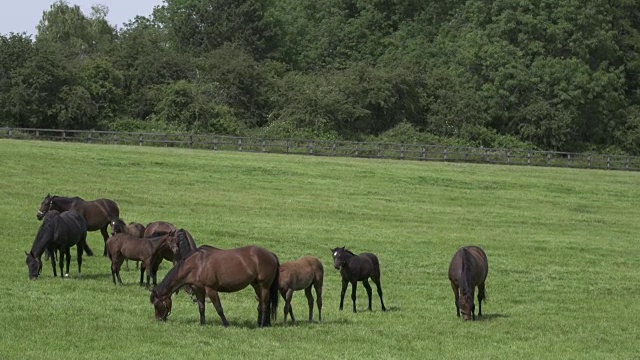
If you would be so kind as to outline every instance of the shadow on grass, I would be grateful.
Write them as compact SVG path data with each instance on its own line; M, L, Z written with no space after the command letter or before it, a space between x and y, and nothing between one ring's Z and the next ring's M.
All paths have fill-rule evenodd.
M506 314L503 314L495 313L493 314L483 314L482 316L478 316L476 317L476 321L492 321L496 319L503 318L509 318L510 316Z
M323 320L321 323L316 320L312 323L306 321L298 321L292 325L288 319L287 325L283 323L282 318L279 318L272 322L271 327L299 327L320 326L343 325L347 325L353 323L348 319L341 318L339 319ZM257 317L255 322L247 319L241 320L232 320L228 319L229 323L229 328L260 329L257 325ZM195 326L200 326L199 318L187 317L175 318L172 320L170 316L167 322L168 323L174 322L183 325L193 324ZM218 327L223 328L222 322L220 321L219 317L213 318L207 317L205 325L202 327Z
M110 273L102 273L100 274L82 274L80 278L81 279L95 280L100 279L108 279L112 285L112 277Z

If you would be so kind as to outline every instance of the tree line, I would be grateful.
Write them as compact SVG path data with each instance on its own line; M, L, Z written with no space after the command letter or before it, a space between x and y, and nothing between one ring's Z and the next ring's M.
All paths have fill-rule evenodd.
M447 2L428 0L166 0L148 16L138 16L119 27L107 21L108 7L96 4L90 14L84 14L78 6L60 0L43 13L35 35L12 33L0 35L0 126L49 128L206 133L249 136L464 145L640 155L640 0L452 0Z

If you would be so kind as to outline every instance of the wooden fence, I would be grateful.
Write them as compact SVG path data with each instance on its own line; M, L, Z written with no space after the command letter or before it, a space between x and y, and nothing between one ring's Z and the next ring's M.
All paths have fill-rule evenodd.
M77 130L38 129L19 128L0 128L0 137L5 138L88 143L93 144L114 144L148 146L179 147L198 149L311 155L428 161L435 161L559 167L601 169L640 171L640 157L614 155L592 154L514 149L501 149L431 145L400 144L290 139L256 138L207 135L177 134Z

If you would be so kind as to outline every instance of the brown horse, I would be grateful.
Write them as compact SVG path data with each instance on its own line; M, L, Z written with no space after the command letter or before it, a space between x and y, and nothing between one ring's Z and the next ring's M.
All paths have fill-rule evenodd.
M87 231L93 231L100 230L105 242L104 252L103 254L105 257L107 253L106 242L109 237L107 229L111 221L119 218L119 210L118 206L113 200L107 199L99 199L91 201L86 201L79 197L64 197L47 194L41 203L39 211L37 213L37 219L40 221L49 210L55 210L62 212L70 210L74 210L84 217L87 227Z
M482 316L481 306L482 300L486 300L485 286L485 282L488 272L488 262L486 254L480 247L474 246L467 246L459 249L454 255L450 263L448 275L454 293L457 316L459 317L462 310L464 320L475 319L474 291L476 286L478 287L478 293L477 297L479 305L478 316Z
M140 270L140 284L142 287L144 274L146 270L147 287L149 287L150 278L153 278L153 285L157 285L157 272L158 266L162 259L160 253L163 248L167 248L174 252L178 253L175 231L170 233L151 238L136 238L124 233L118 233L107 240L108 253L111 259L111 271L114 284L116 284L116 278L121 285L120 268L124 259L129 259L143 261Z
M304 290L308 301L309 311L309 322L313 321L313 311L314 299L312 293L312 287L315 288L317 300L318 314L319 321L322 320L321 314L322 306L322 292L324 271L323 266L320 260L314 257L303 257L298 260L281 264L280 271L279 287L280 293L285 301L284 312L284 323L286 324L288 314L290 314L292 323L296 323L292 309L291 302L294 291Z
M197 250L174 266L158 286L152 291L150 299L155 309L155 317L159 320L166 321L172 307L171 295L185 285L190 285L198 302L200 317L200 324L205 325L205 296L209 297L222 321L225 327L229 325L223 311L218 292L237 292L248 286L252 286L259 300L258 313L258 326L263 327L271 325L271 318L275 318L278 303L279 261L276 255L265 249L257 246L248 246L227 250L223 250L208 246L201 246Z
M156 236L169 233L171 231L177 231L176 227L172 224L167 222L161 221L158 221L147 224L145 228L143 237L147 238Z
M144 236L145 226L139 223L132 222L128 225L120 218L113 220L110 222L112 232L111 233L112 236L118 233L124 233L136 238L141 238ZM126 264L127 272L129 269L128 260L127 258ZM136 261L136 269L140 268L139 267L139 261Z
M376 255L369 253L363 253L356 255L345 247L337 248L331 249L334 262L334 267L339 270L342 278L342 286L339 310L343 310L344 297L349 283L352 285L352 292L353 312L356 313L356 296L357 282L361 280L367 292L368 298L368 310L372 311L372 289L368 281L369 277L376 285L381 304L382 311L387 311L383 301L383 295L381 287L379 261Z

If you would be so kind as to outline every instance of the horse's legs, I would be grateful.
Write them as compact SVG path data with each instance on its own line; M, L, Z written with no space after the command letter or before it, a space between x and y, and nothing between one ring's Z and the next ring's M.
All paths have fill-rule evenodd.
M139 285L142 286L144 285L144 275L146 268L146 262L143 261L140 268L140 280Z
M108 224L101 228L100 230L104 240L104 247L103 256L107 256L107 247L106 243L109 237L108 230L107 232Z
M70 247L68 247L65 249L66 259L66 271L64 276L67 277L69 276L70 260L71 262L70 251Z
M456 309L456 313L458 317L460 317L459 298L459 289L457 285L452 281L450 281L452 289L454 293L454 300Z
M56 262L55 250L52 250L50 254L51 264L52 264L54 277L57 277Z
M343 311L343 305L344 299L346 292L348 284L349 283L347 279L343 277L342 280L342 285L340 303L339 310Z
M485 290L485 284L483 281L482 283L478 285L478 294L477 296L479 308L478 315L479 317L482 316L482 299L483 301L486 297Z
M356 313L356 296L357 284L357 280L355 280L351 282L352 288L352 294L351 296L353 304L353 312Z
M314 284L317 299L316 299L318 310L318 317L320 323L322 320L321 314L322 308L322 281L315 281Z
M386 311L386 308L383 301L383 294L381 286L381 282L379 277L375 278L372 278L372 279L376 285L379 298L380 298L382 311ZM370 295L370 299L371 301L371 297Z
M292 310L292 306L291 304L292 298L294 291L291 287L286 291L285 306L285 325L286 323L286 317L288 312L291 316L292 325L293 324L295 324L295 318Z
M210 299L214 306L224 326L227 327L229 324L224 314L220 299L217 291L211 288L206 288L206 294ZM204 324L204 309L201 312L201 324ZM204 305L204 300L203 303Z
M200 318L200 323L201 325L205 325L205 296L204 291L198 288L198 289L194 291L194 293L198 306Z
M259 283L254 286L255 292L259 299L258 312L258 327L267 327L271 326L270 301L270 286L263 286L264 284ZM291 312L292 318L293 320L293 315Z
M308 320L310 323L313 322L313 314L314 300L312 292L312 286L314 285L311 285L305 289L305 295L307 299L309 309Z
M64 277L64 263L65 253L63 249L61 247L59 250L59 264L61 277L65 278Z
M122 284L122 281L119 272L120 272L121 264L122 264L124 260L122 255L119 252L115 254L112 254L112 275L114 284L116 284L116 276L119 283Z
M372 289L368 281L368 279L364 279L363 282L363 286L364 286L368 296L368 310L371 311L372 309Z

